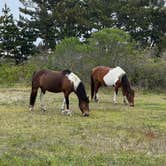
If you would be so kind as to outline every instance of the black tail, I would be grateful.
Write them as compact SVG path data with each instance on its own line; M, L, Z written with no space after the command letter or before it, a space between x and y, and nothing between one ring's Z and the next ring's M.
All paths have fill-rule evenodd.
M33 89L33 87L31 92L30 99L30 106L34 106L37 94L38 89Z
M93 99L94 95L94 80L92 74L91 75L91 99Z
M122 88L127 92L129 92L131 88L130 89L130 85L127 75L126 74L122 76L122 81L121 79L122 84Z
M34 106L37 94L38 89L37 85L34 84L36 84L35 80L35 76L36 72L34 72L32 78L32 88L30 98L30 106Z

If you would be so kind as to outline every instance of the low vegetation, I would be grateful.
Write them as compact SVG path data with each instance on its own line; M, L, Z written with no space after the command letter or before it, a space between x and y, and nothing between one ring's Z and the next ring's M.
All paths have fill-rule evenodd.
M80 77L85 83L89 84L90 77L90 73L93 67L100 65L108 66L112 67L121 66L126 72L128 76L131 81L132 85L146 89L150 90L159 89L161 90L166 88L166 52L162 52L161 57L155 57L155 50L147 48L144 50L135 49L139 46L132 40L130 35L119 29L109 29L107 28L92 34L88 41L84 43L80 42L77 38L73 37L69 38L65 38L62 42L57 45L55 50L50 53L42 51L38 54L22 64L18 65L13 65L11 61L6 61L0 62L0 86L9 86L22 83L28 85L30 84L31 78L34 71L39 69L46 68L55 70L59 70L70 69Z
M78 102L76 97L73 93L70 98L71 108L73 112L73 116L69 117L61 114L60 109L63 97L63 94L58 94L46 93L45 97L47 108L47 112L41 112L39 105L39 94L38 97L34 112L29 112L28 108L30 88L17 88L0 88L0 165L16 166L21 165L44 165L42 166L51 165L117 165L121 166L132 165L149 165L154 166L158 165L162 166L166 165L166 108L166 97L164 94L146 93L139 91L136 92L136 99L134 108L122 105L122 97L120 93L118 97L119 104L115 105L112 102L112 92L104 89L100 91L100 102L99 104L92 102L90 104L91 112L88 118L82 117L80 110L78 108Z

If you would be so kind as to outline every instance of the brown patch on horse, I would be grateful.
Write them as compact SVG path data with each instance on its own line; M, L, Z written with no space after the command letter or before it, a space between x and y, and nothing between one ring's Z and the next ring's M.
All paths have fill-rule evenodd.
M91 75L94 81L97 82L98 82L102 85L106 86L104 81L103 78L109 71L111 69L109 67L99 66L98 66L94 68L93 67Z
M106 86L106 85L103 79L104 75L108 73L110 69L109 67L100 66L96 66L98 67L93 68L91 74L91 98L92 100L94 96L94 92L97 91L98 91L99 87L102 86Z

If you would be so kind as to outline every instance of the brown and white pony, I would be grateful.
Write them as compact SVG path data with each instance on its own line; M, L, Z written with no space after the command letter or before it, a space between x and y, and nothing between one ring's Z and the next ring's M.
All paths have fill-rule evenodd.
M30 98L30 111L33 111L33 106L34 108L35 101L37 94L38 88L42 89L41 90L40 98L41 104L41 110L44 111L46 110L44 103L43 97L46 91L52 92L54 93L63 92L64 94L64 98L63 103L61 108L62 112L68 114L66 115L71 115L71 111L69 109L69 96L71 92L75 92L76 96L77 95L79 102L79 107L84 117L89 115L89 99L87 96L84 85L77 75L68 70L61 71L41 70L39 71L34 73L32 79L32 88ZM66 111L65 108L65 103L66 105Z
M130 106L134 106L134 90L132 89L129 81L125 71L121 68L120 67L112 68L107 67L103 66L98 66L94 68L93 67L91 74L91 99L95 98L94 99L97 103L98 101L98 97L97 93L100 87L103 86L113 86L114 88L114 93L113 102L116 103L117 103L116 98L116 96L118 92L118 88L121 87L122 87L123 101L126 105L127 104L126 97Z

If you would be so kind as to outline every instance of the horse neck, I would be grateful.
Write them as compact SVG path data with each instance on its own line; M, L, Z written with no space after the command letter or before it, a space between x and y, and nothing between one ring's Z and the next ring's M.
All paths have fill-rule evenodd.
M86 92L84 86L82 82L81 81L75 92L78 98L79 102L79 103L83 101L86 101L87 97Z

